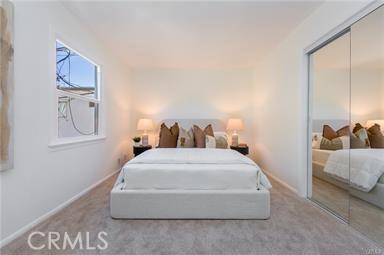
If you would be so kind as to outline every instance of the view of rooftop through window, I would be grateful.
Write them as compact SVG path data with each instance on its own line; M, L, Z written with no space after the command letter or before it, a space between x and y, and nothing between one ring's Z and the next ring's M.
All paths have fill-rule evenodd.
M59 41L56 41L56 80L58 111L58 137L60 138L93 135L97 135L98 131L99 105L100 101L98 93L99 71L99 67L81 55Z
M97 96L96 92L97 92L98 67L71 49L67 47L58 41L56 43L56 81L57 89L68 92L73 93L84 96L96 98Z

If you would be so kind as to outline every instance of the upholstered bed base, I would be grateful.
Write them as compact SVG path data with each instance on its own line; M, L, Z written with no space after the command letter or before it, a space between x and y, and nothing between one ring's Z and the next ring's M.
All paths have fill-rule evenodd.
M267 189L255 190L174 190L128 190L122 189L123 185L123 181L121 176L119 176L111 192L110 202L111 216L117 219L268 219L270 215L270 194Z

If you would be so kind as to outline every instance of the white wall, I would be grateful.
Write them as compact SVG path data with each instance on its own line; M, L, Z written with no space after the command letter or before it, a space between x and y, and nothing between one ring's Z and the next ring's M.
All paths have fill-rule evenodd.
M15 165L14 169L1 173L1 199L2 213L1 241L9 241L13 234L119 168L118 158L128 150L129 126L130 117L129 86L126 68L118 63L115 58L110 56L87 29L59 3L37 2L15 2ZM50 113L52 104L50 90L55 84L50 78L50 72L55 71L51 64L49 50L52 46L50 25L80 51L96 61L102 66L102 73L104 77L106 113L106 139L101 141L68 148L52 149L48 147L50 139L50 123L58 119L50 119Z
M142 69L140 70L133 70L131 74L132 84L132 93L136 96L132 99L134 115L133 130L135 129L135 124L139 118L148 117L153 118L157 123L165 119L220 119L224 121L231 117L238 117L244 120L245 130L240 132L240 142L245 142L252 146L251 151L253 151L252 140L253 142L253 132L252 128L253 124L253 70L247 69ZM158 135L155 131L150 142L154 144Z
M306 111L307 104L305 100L307 91L307 84L305 78L305 66L304 49L345 21L365 6L367 2L346 2L326 2L321 6L286 38L279 47L260 63L255 73L255 111L256 135L255 139L257 160L260 165L304 196L306 189Z

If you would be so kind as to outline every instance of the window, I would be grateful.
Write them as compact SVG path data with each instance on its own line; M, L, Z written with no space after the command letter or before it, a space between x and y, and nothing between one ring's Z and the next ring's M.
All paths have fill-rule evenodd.
M97 136L99 132L100 86L100 67L84 57L80 54L59 41L56 41L56 85L57 105L58 109L57 114L57 138L87 137Z

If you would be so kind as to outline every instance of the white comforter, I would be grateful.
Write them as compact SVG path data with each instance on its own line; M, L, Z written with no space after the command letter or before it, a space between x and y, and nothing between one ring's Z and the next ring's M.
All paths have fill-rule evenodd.
M342 150L334 151L329 157L324 169L326 173L346 183L350 183L351 186L362 191L369 192L376 184L381 175L384 173L384 149L353 149L351 150Z
M124 184L125 189L166 189L207 190L230 189L252 189L259 188L259 184L268 189L272 187L269 181L259 168L253 161L237 152L232 150L218 149L200 149L196 148L188 149L181 149L173 148L171 149L157 149L149 150L128 162L123 168Z

